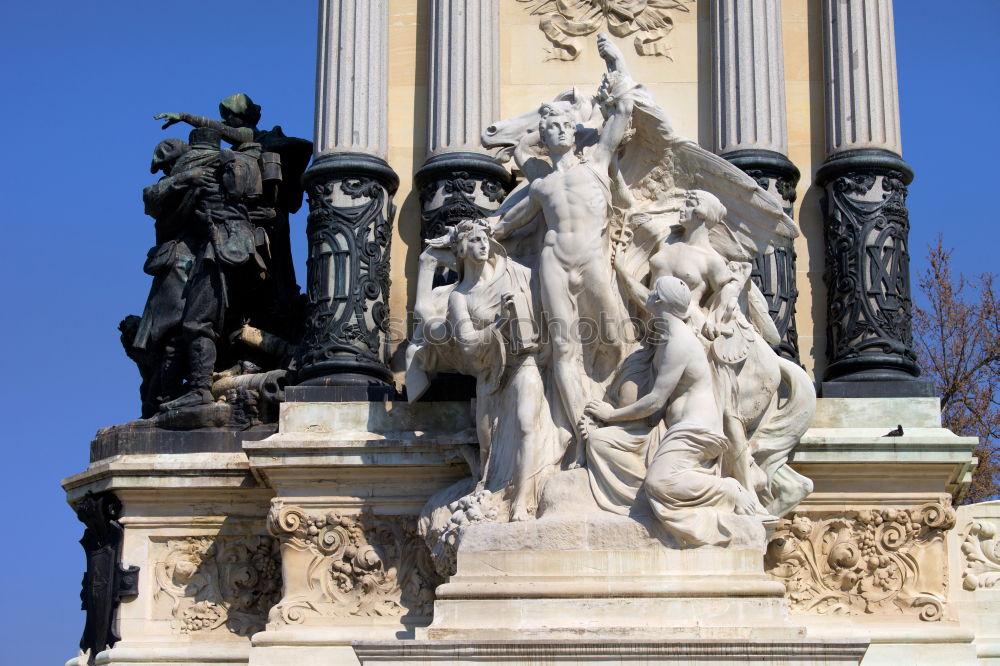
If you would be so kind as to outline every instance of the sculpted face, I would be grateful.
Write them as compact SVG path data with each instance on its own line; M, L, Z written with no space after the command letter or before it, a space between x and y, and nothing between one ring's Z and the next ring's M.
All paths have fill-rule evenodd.
M697 211L699 203L697 196L689 195L685 199L685 201L679 212L679 216L678 220L680 225L687 231L697 225L700 221L700 217Z
M576 125L575 121L568 116L564 115L553 115L546 118L543 122L541 130L541 134L543 142L548 148L565 149L569 149L575 147L575 141Z
M225 110L220 113L223 123L231 127L239 128L246 126L242 117Z
M468 234L462 241L462 255L467 258L479 263L485 262L489 259L490 251L490 246L489 239L485 230L481 229L476 229Z

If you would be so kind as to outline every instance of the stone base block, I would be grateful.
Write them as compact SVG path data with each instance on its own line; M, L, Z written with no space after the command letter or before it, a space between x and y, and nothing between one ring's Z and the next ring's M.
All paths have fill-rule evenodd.
M867 642L797 640L775 641L756 639L751 641L715 640L691 641L673 638L653 641L537 640L521 639L506 641L475 640L471 641L356 642L355 651L361 666L471 666L486 663L498 665L566 666L604 664L645 666L696 663L733 666L750 662L761 665L800 665L859 664L865 653Z
M249 658L249 645L231 642L207 643L182 646L172 642L152 642L122 641L109 650L103 651L96 656L95 661L96 666L169 666L179 664L190 664L194 665L207 664L222 666L246 666ZM86 658L80 658L68 662L67 666L86 666Z
M319 645L292 645L261 647L256 647L252 650L248 666L306 666L324 664L343 666L361 666L349 641L344 643Z
M475 641L537 639L642 640L658 638L682 639L797 640L805 636L804 630L788 623L784 586L764 574L761 549L751 547L680 549L669 545L655 530L631 518L604 513L568 518L562 516L521 523L483 523L466 528L461 535L455 576L437 588L433 624L416 632L417 639Z
M808 634L814 641L833 640L846 635L871 642L863 662L864 666L896 666L915 664L947 664L951 666L978 666L982 661L977 662L975 635L968 627L954 621L928 622L916 623L904 617L885 618L869 615L849 617L798 617L807 627Z
M380 643L391 643L413 638L413 628L382 626L347 620L339 622L339 626L284 627L276 630L271 629L253 636L248 666L309 666L313 664L328 664L340 666L360 666L351 644L355 641L364 641Z

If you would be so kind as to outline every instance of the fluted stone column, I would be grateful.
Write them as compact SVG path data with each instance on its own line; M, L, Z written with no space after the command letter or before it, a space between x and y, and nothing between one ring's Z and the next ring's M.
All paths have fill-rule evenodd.
M427 125L427 158L414 177L421 201L421 238L425 240L443 235L447 227L469 218L480 219L496 210L512 187L511 175L482 148L479 138L484 129L499 118L499 0L431 0ZM467 399L475 396L475 381L470 377L443 372L435 379L426 395L435 399ZM444 271L435 277L435 285L450 282L456 278L454 272Z
M389 275L389 250L394 212L392 197L398 186L398 178L387 162L387 46L388 3L365 0L319 0L319 20L314 161L304 176L310 211L308 221L309 246L306 327L299 355L299 384L316 386L364 386L384 384L392 379L387 363Z
M787 132L780 0L713 0L711 10L714 41L714 87L716 152L746 172L782 202L790 216L796 196L795 190L800 174L787 157ZM795 284L795 253L793 247L777 247L774 252L756 258L752 277L768 300L769 310L782 339L774 351L799 363L797 333L795 326L795 303L798 293Z
M428 113L428 153L426 161L415 177L422 205L422 237L426 239L440 235L447 226L466 218L482 218L499 206L511 186L510 174L481 148L480 135L487 126L499 118L499 0L432 0L431 7Z
M908 215L904 199L913 173L901 157L892 0L822 0L823 17L827 160L816 176L817 185L825 188L824 215L826 258L825 278L828 292L827 361L823 394L828 396L923 395L930 390L926 383L912 381L919 373L912 345L908 242Z

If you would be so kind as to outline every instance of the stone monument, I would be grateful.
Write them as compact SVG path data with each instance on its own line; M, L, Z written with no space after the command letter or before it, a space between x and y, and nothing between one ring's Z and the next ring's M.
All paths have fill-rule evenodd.
M86 470L63 481L69 502L85 525L84 636L73 664L502 664L857 663L986 664L1000 659L997 625L1000 513L994 503L952 508L967 483L975 440L950 433L910 351L906 192L912 174L900 155L890 0L683 0L669 1L441 0L419 3L320 0L315 144L258 128L261 109L242 93L222 100L219 120L181 112L156 117L194 127L188 137L162 140L150 169L163 174L142 196L157 236L144 270L154 279L143 313L121 322L122 343L141 371L141 419L99 431ZM306 192L309 206L307 280L300 296L289 249L288 220Z

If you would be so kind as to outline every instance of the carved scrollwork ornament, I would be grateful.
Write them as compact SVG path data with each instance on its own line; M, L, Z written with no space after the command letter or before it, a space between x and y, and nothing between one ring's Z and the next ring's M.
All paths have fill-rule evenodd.
M978 589L1000 589L1000 532L996 523L986 520L981 519L973 521L967 526L961 548L964 560L964 566L962 576L963 588L968 591L974 591Z
M465 171L455 172L440 180L430 181L420 189L420 199L422 207L421 220L421 236L424 240L438 237L444 234L448 226L454 226L464 219L481 219L491 214L506 195L506 189L500 182L490 177L478 178ZM487 207L476 202L479 197L495 206Z
M429 617L432 611L433 590L440 581L434 572L427 550L417 532L414 518L403 516L377 516L369 512L359 515L343 515L333 511L320 515L292 506L274 506L268 518L268 530L281 540L285 587L282 600L271 609L268 623L272 625L302 624L312 617Z
M770 574L785 584L791 609L796 612L823 614L915 614L921 621L938 621L944 617L948 581L937 569L945 557L944 534L955 525L956 514L951 507L941 504L927 504L916 508L895 508L860 510L837 516L811 516L800 512L785 518L767 546L765 565Z
M263 630L269 609L279 600L281 591L280 560L277 541L269 536L228 536L194 537L166 540L163 554L154 565L154 578L157 587L153 599L169 599L172 624L175 631L184 634L208 633L218 629L242 636L248 636Z
M636 53L645 56L661 56L670 59L666 38L673 28L672 12L689 12L695 0L660 0L656 2L637 2L633 0L578 0L574 2L566 2L559 0L517 0L523 3L531 3L527 9L531 14L540 16L539 27L551 44L547 59L570 61L577 59L586 37L604 28L616 37L634 37L633 42Z
M439 237L444 234L447 227L455 225L465 219L481 219L493 213L503 201L512 186L512 178L505 168L489 157L480 153L452 152L431 157L415 176L421 204L421 240Z

